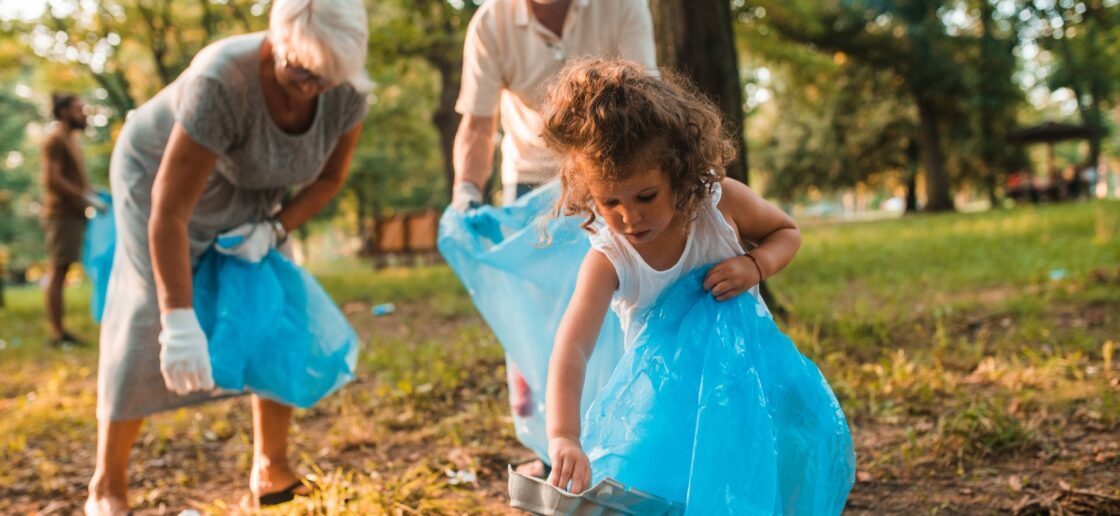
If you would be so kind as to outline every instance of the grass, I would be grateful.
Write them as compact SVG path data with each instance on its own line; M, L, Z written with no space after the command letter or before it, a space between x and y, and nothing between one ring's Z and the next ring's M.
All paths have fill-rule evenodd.
M981 213L910 217L893 221L813 225L803 228L805 246L793 264L770 282L792 315L782 326L804 353L818 363L839 397L856 435L862 479L912 479L946 474L963 479L1032 467L1031 478L1049 478L1046 468L1072 453L1086 480L1096 467L1120 472L1120 357L1120 202L1098 202ZM314 271L365 340L357 382L310 410L297 413L292 447L325 489L288 510L326 514L408 514L493 512L504 506L505 464L521 458L509 423L501 350L452 273L443 266L372 271L357 261L318 266ZM93 462L96 350L54 350L46 346L40 291L23 286L7 291L8 306L0 311L0 461L11 466L0 471L0 513L42 510L52 499L77 509ZM143 511L173 510L190 505L218 514L241 509L250 457L251 430L245 400L232 400L161 415L148 421L134 454L133 504ZM88 315L88 288L80 284L69 292L68 319L81 334L92 338L97 332ZM393 301L399 310L387 318L370 315L370 305ZM1120 496L1117 478L1097 488ZM1077 442L1094 442L1097 448L1079 450Z

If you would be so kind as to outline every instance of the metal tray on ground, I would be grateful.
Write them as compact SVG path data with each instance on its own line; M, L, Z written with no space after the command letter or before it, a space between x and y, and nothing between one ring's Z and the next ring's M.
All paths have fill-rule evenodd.
M512 507L537 515L610 516L632 515L653 516L680 516L684 514L684 505L636 490L627 488L622 484L610 478L605 479L583 493L577 494L560 489L543 480L518 474L509 466L509 489Z

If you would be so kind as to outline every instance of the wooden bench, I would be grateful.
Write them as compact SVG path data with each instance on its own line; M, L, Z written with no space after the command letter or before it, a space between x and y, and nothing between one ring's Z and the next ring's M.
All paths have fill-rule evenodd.
M422 265L436 263L443 261L437 249L438 229L441 212L435 209L425 209L397 213L393 215L376 219L371 238L370 255L375 267Z

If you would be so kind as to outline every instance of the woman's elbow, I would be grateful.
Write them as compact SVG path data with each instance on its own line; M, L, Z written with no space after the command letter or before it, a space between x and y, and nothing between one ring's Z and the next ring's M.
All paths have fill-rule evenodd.
M148 225L148 233L149 241L153 242L166 237L166 235L173 233L178 229L185 232L188 224L188 217L180 215L171 210L161 209L158 204L153 206Z

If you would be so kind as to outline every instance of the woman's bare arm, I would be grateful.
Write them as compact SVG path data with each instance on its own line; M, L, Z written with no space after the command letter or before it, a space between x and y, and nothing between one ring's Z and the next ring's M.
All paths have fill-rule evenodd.
M150 253L160 308L163 313L178 308L189 308L193 306L193 294L188 231L189 220L217 161L217 155L194 140L179 124L175 124L154 182L152 192L152 205L148 231Z

